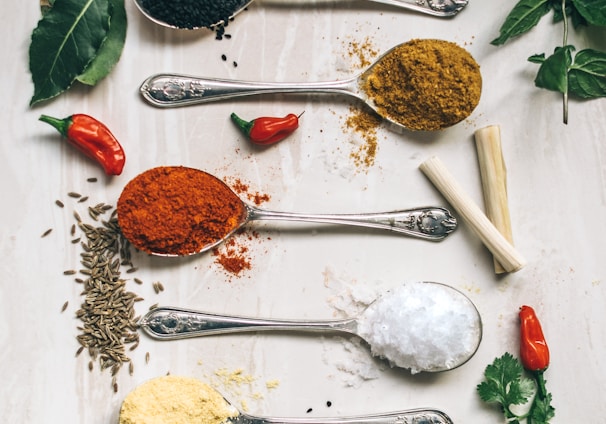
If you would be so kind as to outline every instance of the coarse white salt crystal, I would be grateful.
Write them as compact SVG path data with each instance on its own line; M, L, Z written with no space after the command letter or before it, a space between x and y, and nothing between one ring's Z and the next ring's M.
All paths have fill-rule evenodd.
M453 368L463 363L475 353L481 337L481 322L477 310L468 298L458 291L446 285L433 283L415 282L401 285L383 295L370 305L358 320L358 334L370 344L372 354L387 359L391 365L409 369L413 374L423 371L438 371Z

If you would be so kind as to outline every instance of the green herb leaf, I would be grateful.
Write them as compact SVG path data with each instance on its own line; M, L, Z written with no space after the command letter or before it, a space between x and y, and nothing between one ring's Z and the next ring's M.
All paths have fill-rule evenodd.
M81 74L95 56L99 48L107 36L109 28L109 0L56 0L51 10L44 14L37 27L33 32L29 52L29 64L34 84L34 94L30 101L30 105L57 96L71 86L76 77Z
M511 38L515 37L524 33L535 27L542 17L550 11L550 0L520 0L514 7L505 20L500 29L500 36L492 41L491 44L496 45L502 45Z
M574 46L565 46L563 47L557 47L552 55L546 58L541 65L535 79L535 85L538 87L567 94L568 90L568 71L572 62L571 52L574 50Z
M572 0L573 4L582 17L586 19L588 23L597 26L606 26L606 2L603 0Z
M83 74L78 76L77 80L82 83L93 86L108 75L119 60L122 53L126 37L127 25L127 17L125 9L124 0L109 0L111 13L110 24L109 31L106 38L94 59L87 67Z
M584 99L606 97L606 52L603 52L591 49L580 50L575 56L574 62L569 72L569 92Z
M555 417L555 408L551 404L552 396L549 392L544 399L535 399L530 415L532 424L548 424L551 419Z
M492 364L487 366L484 373L485 380L477 386L477 390L480 397L483 401L490 403L499 403L506 412L510 405L520 405L526 403L535 392L535 386L532 380L522 377L523 371L523 367L519 360L515 358L509 353L505 353L502 357L496 358Z

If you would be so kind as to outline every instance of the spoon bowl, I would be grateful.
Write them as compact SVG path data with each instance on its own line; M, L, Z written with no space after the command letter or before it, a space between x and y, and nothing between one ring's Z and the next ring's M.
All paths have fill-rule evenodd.
M256 220L278 220L311 222L327 224L336 224L379 229L432 241L441 241L456 229L457 221L448 210L440 207L425 207L380 213L352 214L305 214L264 210L246 203L225 183L216 177L198 169L178 166L153 168L137 176L126 185L118 201L117 208L118 221L123 234L135 247L150 254L166 256L183 256L205 252L220 244L249 222Z
M140 87L140 94L151 105L163 108L193 105L254 95L283 93L296 94L337 94L354 98L380 117L394 129L401 131L408 130L440 130L451 126L468 117L479 102L482 82L479 66L465 49L452 42L442 40L418 39L396 45L382 54L360 74L339 81L303 82L258 82L190 76L179 74L158 74L148 77ZM440 74L438 69L449 69ZM434 87L428 92L426 85ZM401 66L402 61L410 66Z
M171 0L166 1L166 7L155 10L150 5L147 0L134 0L136 6L143 15L151 21L161 26L174 29L195 30L203 28L214 30L227 25L229 20L232 19L252 3L253 0L230 0L227 5L226 2L218 2L214 0L199 0L200 3L205 3L212 4L213 9L207 14L192 17L191 12L185 12L174 5L178 2ZM168 7L174 7L174 9L168 9Z
M339 417L315 418L283 418L255 416L241 411L214 388L195 378L172 375L167 375L149 380L138 386L127 395L122 403L118 424L124 424L136 422L175 422L175 415L182 411L197 415L197 422L236 424L379 424L412 423L452 424L450 417L441 411L431 408L421 408L366 415ZM146 402L151 397L154 402Z
M181 12L177 9L172 14L165 11L155 11L150 8L146 0L134 0L137 7L142 14L148 19L156 24L169 28L178 29L195 30L203 28L213 29L227 24L229 19L233 18L251 4L254 0L231 0L229 5L210 0L200 0L201 4L206 1L224 9L219 12L214 12L209 16L204 16L205 22L184 24L179 16ZM369 1L384 4L417 12L438 17L448 18L454 16L462 10L467 4L469 0L428 0L424 1L414 0L366 0ZM268 0L265 0L258 3L272 3ZM311 2L317 0L306 0L304 1Z
M272 330L305 331L318 333L341 332L359 337L369 343L372 355L387 359L392 366L410 369L412 373L423 372L439 372L454 369L466 363L477 351L482 337L482 322L478 311L470 299L461 292L445 284L429 282L417 282L403 284L377 298L358 317L336 320L285 320L252 318L211 314L199 311L169 307L159 307L150 311L140 320L139 326L154 339L167 340L231 333Z

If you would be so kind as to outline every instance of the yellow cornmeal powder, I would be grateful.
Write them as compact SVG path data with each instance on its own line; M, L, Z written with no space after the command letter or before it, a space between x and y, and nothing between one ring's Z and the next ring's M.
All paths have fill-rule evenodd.
M119 424L189 424L193 423L208 424L218 424L225 423L230 417L234 417L239 414L216 390L196 379L169 375L162 377L156 378L140 385L125 398L120 411Z

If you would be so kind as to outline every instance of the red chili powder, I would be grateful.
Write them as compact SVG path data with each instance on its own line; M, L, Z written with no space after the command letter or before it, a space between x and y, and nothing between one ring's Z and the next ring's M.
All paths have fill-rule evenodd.
M182 167L157 167L144 172L133 179L126 185L118 201L117 212L119 225L125 237L137 248L145 252L170 255L185 255L198 252L206 246L223 238L237 227L247 212L240 198L221 181L213 176L197 169Z

